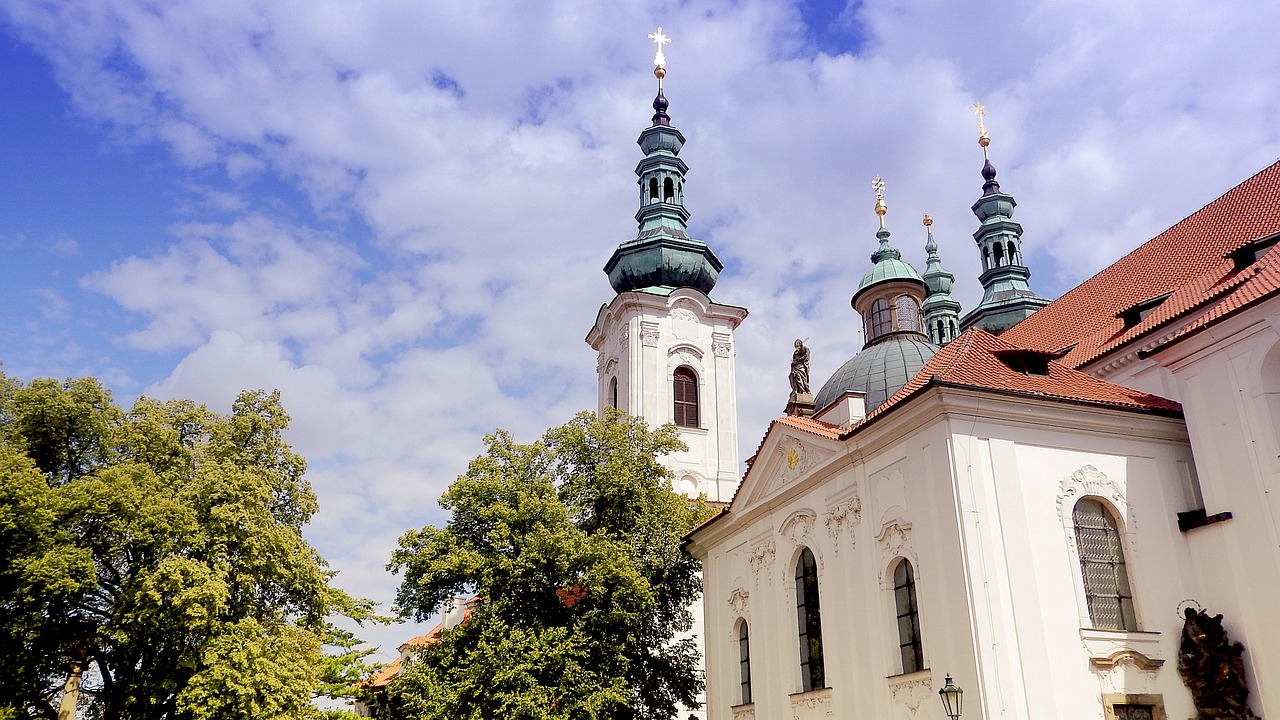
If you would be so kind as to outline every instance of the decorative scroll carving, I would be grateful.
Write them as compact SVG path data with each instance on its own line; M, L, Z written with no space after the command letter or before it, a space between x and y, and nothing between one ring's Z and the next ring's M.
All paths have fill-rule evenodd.
M830 453L820 452L807 446L794 437L788 437L779 444L778 451L784 461L778 474L777 486L784 486L807 472L821 461L828 457Z
M618 362L616 358L611 358L604 364L604 369L605 373L611 375L615 372L618 365Z
M829 507L824 521L828 531L834 541L837 552L839 552L841 535L847 531L850 546L855 545L853 526L860 522L862 505L855 486L853 493L836 501Z
M677 307L671 311L670 315L674 319L692 322L697 322L697 317L695 313L686 307L680 306L682 307Z
M892 579L887 572L894 559L898 557L904 557L911 561L916 580L920 579L920 566L911 542L912 532L912 524L898 517L885 522L876 538L880 545L881 559L879 578L882 587L891 587Z
M833 714L831 702L831 689L827 688L789 696L792 713L792 720L819 720L825 718L831 718Z
M1092 465L1085 465L1060 483L1061 491L1056 500L1061 513L1065 509L1068 516L1077 499L1085 495L1091 495L1107 498L1118 508L1127 508L1127 502L1123 487L1108 477ZM1127 513L1125 520L1129 520Z
M720 357L730 357L732 350L731 335L724 333L713 333L712 338L712 349L715 356Z
M673 347L668 350L669 357L679 355L682 362L691 363L695 360L701 360L703 356L703 351L693 345L685 344L681 344Z
M749 563L753 571L758 575L762 571L772 566L776 552L775 544L772 539L768 539L753 546L751 550L751 554L749 558Z
M746 705L739 705L731 707L733 720L756 720L754 704L748 704Z
M1178 655L1178 671L1192 695L1200 720L1230 719L1235 720L1258 720L1247 705L1249 693L1242 656L1245 647L1239 642L1231 642L1223 625L1221 614L1211 617L1203 610L1188 607L1184 611L1185 618Z
M731 593L728 601L735 614L739 616L745 615L748 606L749 592L740 588L735 588Z
M659 333L658 324L642 320L641 325L640 333L642 345L649 347L656 347L658 343Z
M781 534L790 539L795 545L810 544L812 537L812 530L816 521L816 514L811 510L800 510L788 517L783 523L780 529Z
M932 689L932 681L928 670L889 679L889 685L892 703L908 718L915 718L921 706L928 702L936 702L934 693ZM894 717L900 716L895 712Z
M624 324L619 326L617 335L619 347L624 350L629 346L629 328L627 324Z

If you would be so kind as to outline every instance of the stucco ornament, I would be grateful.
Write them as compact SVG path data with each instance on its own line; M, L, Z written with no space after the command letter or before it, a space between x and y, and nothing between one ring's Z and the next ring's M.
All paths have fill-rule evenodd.
M657 347L659 336L659 330L657 324L642 320L640 333L642 345L648 347Z
M831 689L828 688L791 696L792 720L819 720L834 717L831 702Z
M674 319L695 322L697 321L697 317L695 313L686 306L682 304L671 311L671 317Z
M774 484L778 487L785 486L806 473L820 462L828 457L830 453L808 446L795 437L789 436L781 441L776 452L779 458L777 479Z
M876 538L880 548L881 558L879 578L882 587L889 587L892 583L892 578L888 573L888 569L894 559L902 556L911 562L917 582L920 578L920 570L919 563L912 545L912 524L904 520L899 516L885 522Z
M928 702L937 702L935 693L932 688L932 681L928 672L911 674L898 680L890 680L891 701L895 707L894 717L904 716L910 718L915 718L921 707ZM931 715L926 711L926 716Z
M849 494L834 499L830 501L824 521L828 531L834 542L838 553L841 537L846 536L849 546L856 546L853 526L859 523L861 518L862 504L855 485Z
M731 355L732 347L729 336L724 334L716 333L713 337L712 349L715 356L728 358Z
M1078 499L1087 496L1099 497L1108 501L1121 516L1126 554L1130 554L1136 542L1137 521L1134 511L1128 502L1123 484L1109 477L1092 465L1085 465L1060 482L1060 492L1056 499L1058 511L1064 527L1068 551L1073 557L1078 554L1074 525L1073 512Z
M816 521L816 512L806 509L795 512L784 521L780 528L781 534L789 539L796 545L808 545L812 543L812 531Z
M769 567L772 566L776 552L775 544L772 539L768 539L753 545L749 559L749 563L754 573L758 575Z
M728 602L735 614L739 616L745 616L747 612L749 596L749 592L741 588L735 588L730 594Z

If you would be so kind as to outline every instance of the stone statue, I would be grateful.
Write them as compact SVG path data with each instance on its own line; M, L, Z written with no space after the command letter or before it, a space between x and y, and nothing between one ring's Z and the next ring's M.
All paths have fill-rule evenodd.
M1210 617L1206 611L1188 607L1184 612L1185 618L1178 655L1178 671L1191 693L1198 712L1197 720L1259 720L1248 708L1247 702L1249 691L1245 677L1242 655L1244 648L1241 643L1230 641L1222 623L1223 615Z
M804 344L803 340L797 339L794 344L795 348L792 359L789 380L793 395L800 396L810 393L809 372L810 351Z

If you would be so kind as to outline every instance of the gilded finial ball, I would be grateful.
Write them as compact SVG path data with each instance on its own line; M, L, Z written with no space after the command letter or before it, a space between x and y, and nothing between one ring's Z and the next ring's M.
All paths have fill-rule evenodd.
M887 207L881 202L875 206L875 213L880 216L886 215L887 211Z
M923 220L924 226L929 227L933 224L933 220L929 214L925 213Z
M654 76L660 80L664 78L666 74L666 71L664 67L656 67L654 71Z
M986 148L990 145L990 141L989 137L984 134L978 139L978 143L981 147Z

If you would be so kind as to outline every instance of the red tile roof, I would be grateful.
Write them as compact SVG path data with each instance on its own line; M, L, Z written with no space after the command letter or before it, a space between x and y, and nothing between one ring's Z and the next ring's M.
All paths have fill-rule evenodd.
M1227 305L1222 304L1253 277L1241 277L1228 254L1254 241L1280 232L1280 162L1274 163L1138 248L1004 333L1002 337L1019 346L1052 351L1072 347L1062 362L1077 368L1151 333L1158 328L1201 322L1196 314L1231 312L1280 288L1267 272L1246 291ZM1170 293L1170 297L1139 323L1128 329L1120 315L1140 303Z
M386 687L402 670L401 657L395 660L370 677L358 683L356 687L378 689ZM443 621L424 635L416 636L396 647L403 653L406 648L417 648L429 646L440 642L444 631ZM478 598L472 597L466 601L463 607L463 616L460 623L464 624L471 618L471 611Z
M854 434L864 425L887 412L930 385L953 385L1023 396L1045 398L1124 409L1165 414L1181 414L1181 406L1173 401L1102 380L1047 358L1044 353L1032 352L1046 367L1047 375L1016 371L1000 354L1011 360L1019 355L1017 346L977 328L971 328L943 347L906 386L845 433L845 437Z

